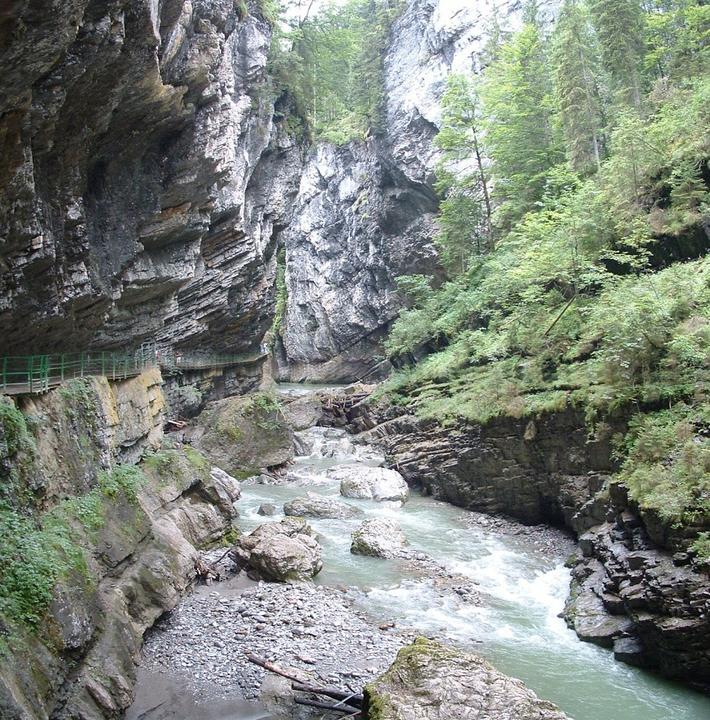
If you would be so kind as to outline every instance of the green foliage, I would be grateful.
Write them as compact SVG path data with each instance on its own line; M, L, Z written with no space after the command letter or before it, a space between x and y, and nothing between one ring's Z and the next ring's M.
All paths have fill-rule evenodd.
M29 430L25 416L20 412L9 398L0 397L0 469L2 476L0 483L0 501L6 501L14 506L19 506L29 501L28 494L28 481L37 452L34 438Z
M386 0L349 0L327 5L286 33L275 32L270 65L277 96L286 93L291 99L294 111L306 124L305 134L338 144L365 137L368 131L380 129L383 91L382 62L390 26L400 7L400 3Z
M630 496L639 503L642 510L652 510L668 524L710 528L710 439L707 434L710 429L710 410L707 405L699 409L680 404L671 410L636 417L632 420L625 444L627 450L625 462L618 477L629 489ZM701 552L705 544L700 540Z
M691 545L690 548L697 556L699 560L706 563L710 562L710 532L701 532Z
M592 19L596 27L603 52L603 59L612 77L619 102L638 108L641 104L642 88L641 64L644 52L644 16L639 0L588 0Z
M486 154L483 143L483 117L480 97L476 87L465 75L451 74L447 81L447 89L442 98L442 127L434 142L442 151L437 170L437 192L443 197L439 221L440 231L436 239L442 261L452 275L463 273L469 266L473 255L480 255L492 247L492 204L489 187L490 183L490 174L484 160Z
M548 171L564 157L553 124L554 99L548 52L539 28L528 23L511 41L502 46L499 57L486 71L482 88L482 97L485 110L486 143L494 160L492 171L496 198L499 204L497 212L499 226L507 229L542 199Z
M430 296L432 291L430 279L424 275L419 274L417 275L404 275L396 278L397 290L407 307L411 308L423 305Z
M102 527L111 502L121 496L136 503L138 490L144 481L143 473L135 466L116 466L113 470L100 473L98 486L85 495L64 500L47 512L35 516L25 515L4 502L0 503L0 615L4 623L36 629L53 598L54 586L59 579L77 573L83 576L87 574L87 562L84 547L86 543L85 531L96 531Z
M560 121L563 128L570 165L576 171L584 173L598 169L603 155L603 128L605 124L603 94L603 82L600 69L600 52L585 9L574 0L566 0L560 14L553 39L553 61L555 69L555 87Z

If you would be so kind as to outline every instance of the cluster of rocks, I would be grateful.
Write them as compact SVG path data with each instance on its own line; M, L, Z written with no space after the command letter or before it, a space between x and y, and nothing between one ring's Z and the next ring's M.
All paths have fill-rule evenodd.
M238 690L245 699L259 699L265 671L248 660L245 653L253 653L271 662L299 669L319 683L358 690L389 667L399 648L414 636L396 629L380 629L354 608L343 593L333 589L308 583L290 584L244 584L240 577L198 592L186 598L177 609L161 620L146 641L143 652L143 661L146 668L162 672L191 673L196 691L208 694Z

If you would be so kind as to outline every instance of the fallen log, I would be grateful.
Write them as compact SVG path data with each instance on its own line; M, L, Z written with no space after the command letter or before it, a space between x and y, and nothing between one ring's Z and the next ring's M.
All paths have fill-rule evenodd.
M349 717L359 717L360 711L353 713L352 708L348 706L326 703L305 698L294 698L296 704L308 706L342 713Z
M295 668L291 668L287 670L274 663L272 663L252 653L247 652L246 656L249 661L263 668L297 683L307 683L311 681L307 674Z
M342 690L338 688L322 686L318 686L294 682L292 685L292 689L297 691L323 695L342 702L355 708L361 708L365 697L360 693L354 693Z

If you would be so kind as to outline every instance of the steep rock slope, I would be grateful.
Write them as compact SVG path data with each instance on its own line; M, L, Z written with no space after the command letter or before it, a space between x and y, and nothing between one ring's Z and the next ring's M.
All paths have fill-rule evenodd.
M297 149L274 131L265 69L271 31L252 2L249 14L231 0L168 0L159 4L126 0L75 0L45 3L16 0L1 18L0 139L0 331L11 351L133 344L148 337L195 347L205 345L236 349L254 346L268 325L272 306L275 238L273 233L300 162Z
M384 374L389 366L381 361L381 342L402 306L395 284L397 276L416 273L437 274L437 257L433 241L438 200L432 186L438 153L433 142L441 123L441 100L449 73L479 70L492 9L488 2L410 0L393 24L383 65L384 129L380 137L354 142L339 148L326 144L317 145L307 159L294 209L294 221L285 233L287 308L282 341L277 347L280 378L296 380L350 380ZM520 3L508 2L499 6L500 21L512 27L520 20Z
M395 290L394 279L396 275L434 270L436 257L431 241L436 198L427 185L408 181L391 161L379 140L371 139L338 147L323 143L313 150L306 163L294 209L293 223L285 230L287 307L281 346L281 376L297 380L304 379L346 381L369 372L379 362L377 349L400 306Z

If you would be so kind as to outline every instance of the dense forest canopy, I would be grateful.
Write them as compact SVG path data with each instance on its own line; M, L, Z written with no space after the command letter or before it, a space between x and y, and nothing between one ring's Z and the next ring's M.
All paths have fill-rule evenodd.
M271 72L277 94L285 94L291 103L291 122L293 127L300 121L300 130L307 136L340 144L380 129L382 112L382 64L391 23L403 6L402 0L345 0L327 4L315 12L309 11L288 26L278 25L271 55Z
M618 410L641 410L627 437L617 439L624 476L636 498L671 521L688 523L705 532L710 524L710 448L704 433L710 421L707 399L710 359L710 262L706 259L710 230L710 5L693 0L564 0L554 26L542 24L536 1L526 2L524 27L514 34L497 33L488 40L489 63L479 76L451 76L443 100L443 127L437 139L441 152L439 188L442 198L438 242L449 280L435 291L425 277L400 277L400 287L409 305L395 324L387 345L390 356L401 368L386 387L390 398L422 415L446 422L484 421L499 414L531 415L572 405L585 409L591 433L605 432L604 418ZM708 532L697 533L696 548L710 550Z

